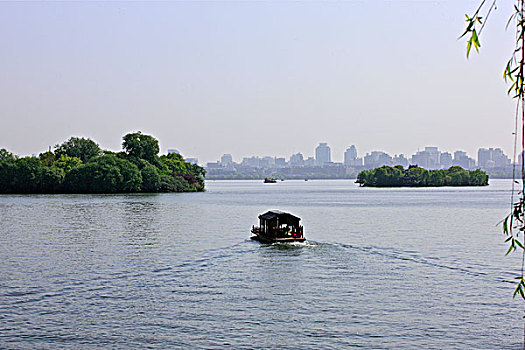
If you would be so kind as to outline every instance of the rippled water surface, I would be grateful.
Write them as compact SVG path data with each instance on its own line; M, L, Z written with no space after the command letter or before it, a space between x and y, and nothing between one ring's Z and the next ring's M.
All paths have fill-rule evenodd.
M506 249L498 222L506 215L510 205L510 181L494 180L485 188L379 189L358 188L352 181L287 181L269 185L258 181L208 181L206 193L142 195L68 195L0 196L0 348L115 348L202 349L220 348L339 349L347 348L402 349L520 349L523 336L523 302L512 299L513 286L510 282L522 264L519 256L503 257ZM257 215L269 209L281 209L301 216L308 242L302 245L263 245L249 239L251 226L257 223Z

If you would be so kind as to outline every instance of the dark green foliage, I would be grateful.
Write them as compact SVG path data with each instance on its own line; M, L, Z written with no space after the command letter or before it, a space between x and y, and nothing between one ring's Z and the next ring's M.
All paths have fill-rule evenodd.
M54 153L49 151L48 152L40 153L38 157L42 163L42 165L50 167L51 166L53 166L56 159L56 157Z
M71 157L76 157L85 162L89 161L89 160L102 154L102 151L98 145L93 140L85 138L72 137L62 144L55 146L55 155L57 159L62 155L67 155Z
M62 185L64 178L64 171L56 166L47 167L43 166L41 174L40 183L42 193L56 193L62 191Z
M40 193L40 185L39 181L41 176L42 166L40 162L37 158L33 157L25 157L16 161L14 171L14 176L12 180L12 186L19 192Z
M460 167L455 166L445 170L428 170L418 167L412 166L405 170L401 167L397 167L384 166L377 168L363 171L358 174L357 181L361 186L376 187L422 187L426 186L430 187L447 186L483 186L488 185L488 175L483 171L478 169L473 171L468 171Z
M173 154L159 158L157 154L159 150L158 141L152 137L139 132L124 136L125 152L101 151L97 144L88 139L72 137L62 145L56 147L56 151L40 153L39 158L32 157L18 158L4 149L0 149L0 193L119 193L142 192L185 192L204 191L204 179L205 171L202 167L188 163L178 154Z
M4 162L0 161L0 193L11 193L15 192L13 186L14 179L16 174L16 165L14 161Z
M189 168L190 164L184 161L183 157L179 154L175 153L169 153L171 154L160 156L160 167L163 174L182 174L189 173Z
M16 157L11 153L9 152L5 149L0 149L0 162L7 161L11 160L14 161Z
M75 157L71 157L67 155L64 154L59 157L59 159L54 162L54 165L59 168L63 169L65 173L69 172L72 169L81 165L82 165L82 161L79 158Z
M161 177L157 168L145 160L141 160L142 167L139 166L142 178L141 191L144 192L158 192L161 186Z
M134 133L130 133L124 136L122 145L127 155L132 158L139 159L143 159L154 165L158 165L158 154L160 150L158 142L156 139L149 135L142 134L140 131Z
M192 186L186 181L182 177L167 175L161 175L161 179L160 192L192 192L198 190L193 186Z
M395 187L403 185L402 181L403 173L399 168L384 166L372 170L372 176L375 180L376 186L382 186Z
M471 171L469 173L470 181L472 185L477 186L483 186L488 184L488 175L483 171L479 169L475 169L477 170Z
M66 175L64 183L64 191L74 193L116 193L139 192L142 180L140 172L136 166L130 162L110 155L105 155L94 159L88 163L72 169Z
M60 169L53 166L49 167L44 166L38 158L32 157L25 157L18 159L13 159L5 160L0 162L0 193L52 193L60 191L64 177L64 172Z
M191 190L204 191L204 178L206 173L204 168L203 168L198 165L185 162L181 155L174 153L162 156L159 158L160 164L161 174L165 175L169 175L173 177L181 177L189 183L194 188Z
M428 178L427 182L427 186L434 187L436 187L445 186L447 173L445 170L439 169L441 170L435 170L430 172Z

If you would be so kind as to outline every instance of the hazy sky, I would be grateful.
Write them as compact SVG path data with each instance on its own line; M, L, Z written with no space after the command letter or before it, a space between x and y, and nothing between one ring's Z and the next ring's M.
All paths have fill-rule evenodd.
M514 113L514 102L507 95L502 72L513 46L513 29L504 30L513 1L501 1L483 32L481 53L465 60L465 40L457 40L465 25L464 14L473 12L479 1L359 1L337 2L316 1L198 2L0 2L0 147L20 155L36 154L73 136L91 137L105 149L120 150L122 135L139 129L158 138L163 154L169 148L178 148L185 157L198 157L200 162L215 161L224 153L231 153L236 162L250 155L288 157L297 151L311 157L319 141L331 145L333 161L341 161L346 148L355 143L360 156L373 150L409 155L426 146L436 146L445 151L463 150L475 157L478 147L500 147L511 156Z

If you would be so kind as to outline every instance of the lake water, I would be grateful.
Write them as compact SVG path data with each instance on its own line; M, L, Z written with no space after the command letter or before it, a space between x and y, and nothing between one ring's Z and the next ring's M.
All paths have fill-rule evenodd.
M69 348L248 349L341 349L345 348L392 349L518 349L522 347L524 303L511 297L515 286L510 283L521 267L521 256L504 256L506 249L498 222L507 214L510 206L510 180L493 180L487 188L380 189L358 188L351 180L317 181L264 184L260 181L208 181L206 193L138 195L0 195L0 348L25 349ZM289 211L302 218L308 243L292 245L263 245L249 239L251 226L258 223L257 216L270 209Z

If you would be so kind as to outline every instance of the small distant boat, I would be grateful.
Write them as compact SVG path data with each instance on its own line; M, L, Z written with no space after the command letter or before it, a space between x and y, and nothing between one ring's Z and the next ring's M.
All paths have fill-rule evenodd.
M304 181L309 181L309 179L307 178L305 178Z
M253 226L251 231L253 235L251 239L264 243L278 243L299 242L303 242L306 240L303 234L303 226L299 226L300 218L291 214L277 210L272 210L260 215L259 216L259 226Z
M276 183L277 181L277 179L275 178L266 177L264 180L264 183Z

